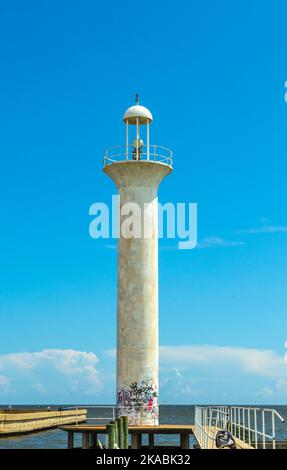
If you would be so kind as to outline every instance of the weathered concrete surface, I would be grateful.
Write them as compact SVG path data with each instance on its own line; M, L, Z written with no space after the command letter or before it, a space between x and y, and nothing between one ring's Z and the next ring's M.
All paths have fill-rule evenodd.
M87 409L79 409L77 410L53 411L40 411L22 412L4 411L0 412L0 437L6 435L24 433L42 429L46 429L66 424L86 421Z
M126 203L137 203L142 213L133 212L134 222L141 226L142 232L138 238L130 237L130 227L122 227L118 243L118 286L117 309L117 403L119 415L129 415L129 424L148 424L152 425L158 423L158 213L157 190L162 179L173 171L170 166L159 162L126 160L122 162L113 163L104 167L104 172L113 179L118 189L120 197L120 224L127 217L123 215ZM148 211L144 212L145 204L148 204Z

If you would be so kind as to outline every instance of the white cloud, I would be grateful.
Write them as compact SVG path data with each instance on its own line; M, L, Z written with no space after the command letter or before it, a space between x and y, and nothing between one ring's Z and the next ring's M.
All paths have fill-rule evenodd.
M260 217L259 220L260 223L263 224L270 224L272 223L271 220L265 217Z
M194 401L207 402L242 402L272 400L276 402L284 400L287 396L287 363L284 357L271 350L266 349L244 348L228 346L206 345L187 345L183 346L160 346L160 387L162 399L174 403L189 402L193 396ZM104 352L105 357L114 360L116 355L115 348Z
M36 383L32 385L32 388L38 392L42 394L43 393L45 393L45 389L43 385L44 384Z
M10 389L10 379L4 375L0 375L0 395L9 393Z
M174 372L177 378L180 379L182 378L182 375L179 369L175 367L174 370Z
M188 393L199 396L202 401L206 397L206 401L210 401L211 397L219 397L218 402L227 401L251 400L252 396L265 400L269 398L281 400L287 396L287 364L284 357L277 354L272 350L210 345L188 345L184 346L161 346L160 351L161 372L167 379L165 383L170 387L170 382L177 383L175 391L173 387L173 393L177 392L177 396L184 398L184 394ZM175 374L175 370L180 370L180 378ZM210 383L213 387L211 392Z
M202 248L219 247L236 246L240 246L245 245L245 241L229 241L217 236L210 236L205 238L204 238L199 242L196 244L195 248ZM163 244L160 239L159 242L159 250L162 251L174 251L178 250L178 244ZM115 250L117 249L117 245L115 244L105 244L105 248L111 250Z
M179 250L178 244L169 245L163 244L159 242L159 250L162 251L174 251Z
M114 347L113 349L109 349L104 351L103 352L104 357L111 359L115 359L116 357L116 350Z
M264 399L272 397L274 393L272 389L269 387L265 386L255 395Z
M175 377L182 378L184 374L182 371L199 366L201 370L210 370L211 366L215 370L230 367L245 373L259 376L265 378L282 380L285 376L286 380L286 389L287 387L287 361L284 355L280 356L273 351L266 349L244 348L228 346L206 345L184 345L180 346L160 346L160 361L162 369L173 371ZM105 357L114 359L116 356L116 349L111 349L103 352ZM287 340L285 346L287 348Z
M261 234L280 233L287 233L287 226L279 226L269 225L270 224L259 227L252 227L247 229L243 229L236 232L239 234Z
M227 365L239 368L245 372L269 378L278 378L287 377L287 364L283 356L280 356L271 350L265 350L246 348L241 348L225 346L207 345L189 345L185 346L162 346L160 349L161 362L165 365L170 365L178 367L185 367L193 365L208 366L206 367L215 366L222 367Z
M285 378L281 378L277 381L276 386L276 388L278 392L285 394L283 395L287 395L287 379Z
M189 384L184 384L180 389L180 393L184 395L194 396L198 396L199 394L199 392L198 391L193 389Z
M198 248L208 248L216 246L226 247L227 246L240 246L245 244L245 242L241 241L228 241L220 237L214 236L203 238L197 245Z
M117 250L117 244L108 243L104 245L105 248L109 250Z
M172 346L160 346L160 390L161 400L171 403L210 402L249 402L254 397L255 403L267 401L282 402L287 396L287 363L284 357L271 350L211 345L194 345ZM79 403L93 399L92 403L114 401L115 363L116 350L112 349L103 352L101 370L100 370L98 356L92 352L79 351L70 349L46 349L36 352L25 352L0 355L0 394L8 396L10 402L20 402Z
M47 395L53 397L59 395L69 397L71 391L84 395L98 392L102 387L101 380L97 369L98 359L94 353L69 349L46 349L36 352L23 352L0 355L0 371L4 372L9 384L13 382L13 388L9 391L14 395L18 395L22 392L28 395L32 391ZM4 387L5 383L2 377L2 387ZM0 390L1 388L1 377L5 376L0 376Z

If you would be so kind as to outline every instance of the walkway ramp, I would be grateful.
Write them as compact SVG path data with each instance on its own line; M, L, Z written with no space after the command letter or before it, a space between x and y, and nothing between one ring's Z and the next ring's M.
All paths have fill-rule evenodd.
M196 426L192 426L194 436L200 448L209 449L214 449L221 450L216 447L215 442L215 437L220 428L214 426L206 427L203 434L207 435L207 438L204 442L201 437L201 433L198 433ZM234 437L237 449L253 449L255 448L240 439L236 437ZM227 447L225 447L224 450L231 450Z
M275 409L232 406L215 406L196 406L195 413L195 424L193 428L194 435L200 448L205 449L217 449L215 441L216 434L220 430L228 430L234 437L237 449L257 449L276 448L276 419L284 422L283 418Z

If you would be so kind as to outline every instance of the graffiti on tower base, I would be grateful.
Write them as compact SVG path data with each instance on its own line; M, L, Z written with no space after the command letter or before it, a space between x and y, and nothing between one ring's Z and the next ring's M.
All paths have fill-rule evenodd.
M151 378L144 378L140 383L136 382L131 383L127 388L122 387L118 392L117 397L117 403L118 415L126 415L130 417L143 417L157 419L158 417L158 406L157 401L158 393L156 387L155 387Z

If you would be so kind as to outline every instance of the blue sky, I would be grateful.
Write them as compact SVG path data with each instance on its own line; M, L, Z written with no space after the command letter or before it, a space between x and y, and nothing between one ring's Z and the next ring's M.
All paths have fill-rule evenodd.
M287 105L284 99L286 77L286 1L148 1L137 4L131 1L116 2L68 1L2 1L0 9L0 144L1 166L0 297L1 301L0 390L2 403L76 402L99 403L114 401L114 363L116 308L116 251L106 247L106 241L89 238L89 206L96 201L110 202L114 184L102 173L102 155L104 147L124 143L123 111L131 104L138 90L142 104L150 108L154 116L150 141L174 150L174 173L161 184L159 196L161 202L198 202L198 237L202 247L191 251L166 249L169 241L160 241L159 266L161 372L161 402L176 403L216 402L285 403L287 395L287 368L285 364L287 231L286 204L286 127Z

